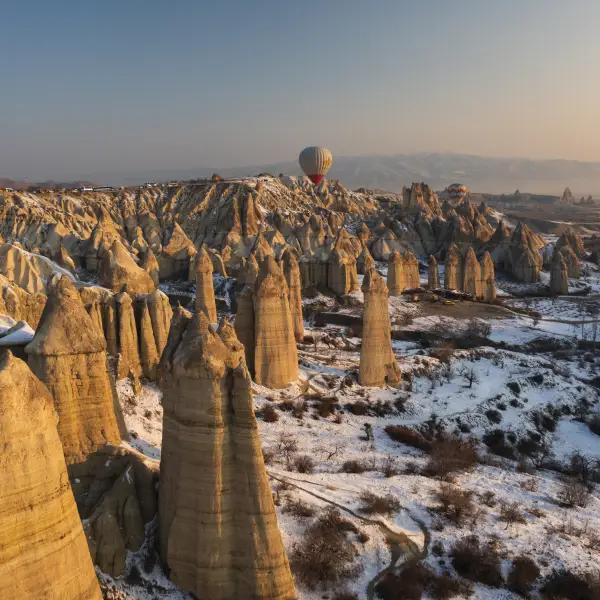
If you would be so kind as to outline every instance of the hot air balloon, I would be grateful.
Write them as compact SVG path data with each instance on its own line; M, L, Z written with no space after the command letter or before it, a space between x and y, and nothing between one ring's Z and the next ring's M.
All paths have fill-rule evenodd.
M315 146L305 147L299 155L299 164L304 172L312 182L316 185L320 183L330 168L333 160L331 152L327 148Z

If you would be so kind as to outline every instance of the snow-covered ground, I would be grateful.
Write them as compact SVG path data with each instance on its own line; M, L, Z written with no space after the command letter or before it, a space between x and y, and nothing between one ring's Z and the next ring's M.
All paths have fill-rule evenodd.
M600 459L600 438L583 422L581 411L598 412L599 390L591 382L600 372L600 355L584 358L582 352L562 355L526 352L525 344L541 337L568 340L573 348L581 335L567 324L511 314L503 318L489 318L491 340L507 342L511 350L488 347L449 351L444 355L417 342L394 340L393 347L405 377L401 388L365 388L357 384L360 339L348 336L344 327L330 326L305 331L314 342L299 346L300 380L283 391L255 386L255 406L268 469L274 490L282 536L290 557L310 523L329 506L335 506L364 534L362 542L354 541L358 553L359 575L345 583L311 591L298 582L300 600L333 599L333 592L346 588L367 599L368 584L390 563L391 555L385 531L407 536L426 556L425 561L437 572L455 576L448 553L455 541L475 532L482 542L493 542L499 549L505 576L515 555L534 557L543 577L561 567L580 573L592 571L599 565L600 497L596 486L586 507L564 508L558 500L562 484L558 471L534 467L531 461L519 464L516 446L531 433L540 433L548 449L544 464L561 466L577 451L592 461ZM442 427L449 434L476 441L481 460L472 470L455 474L451 485L472 493L474 512L459 526L439 514L437 494L442 484L439 479L422 474L428 459L427 453L391 440L384 430L390 425ZM157 386L145 384L137 398L126 379L117 384L133 446L157 459L160 455L162 409ZM412 318L406 329L419 332L444 329L453 333L465 327L465 320L422 315L418 306L396 298L390 300L391 318ZM391 515L367 515L361 511L361 495L366 491L382 496L391 494L400 504ZM535 310L543 315L579 316L577 303L561 298L536 300ZM515 453L515 461L494 455L483 441L492 431L502 429ZM475 584L473 598L519 598L511 592ZM524 522L508 524L500 518L504 506L515 503ZM316 511L314 516L298 517L289 512L289 504L299 500ZM298 472L294 457L308 455L314 463L312 472ZM320 416L319 405L324 398L335 405L330 415ZM269 423L260 416L267 406L274 408L278 420ZM348 460L361 464L364 472L346 472ZM540 416L553 417L547 429L539 427ZM365 438L365 423L372 427L374 441ZM285 457L285 441L293 440L294 449ZM321 297L306 302L327 304L329 299Z

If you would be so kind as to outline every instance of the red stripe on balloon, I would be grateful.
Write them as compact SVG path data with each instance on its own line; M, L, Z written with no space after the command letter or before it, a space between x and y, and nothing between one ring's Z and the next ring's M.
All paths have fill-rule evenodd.
M324 179L324 175L320 174L310 174L308 175L309 179L313 182L313 184L317 185Z

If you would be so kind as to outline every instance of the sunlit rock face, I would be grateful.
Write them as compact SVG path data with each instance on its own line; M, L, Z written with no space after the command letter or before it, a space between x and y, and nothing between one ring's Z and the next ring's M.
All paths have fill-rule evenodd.
M29 364L34 373L46 384L54 400L54 405L59 418L58 430L67 463L81 462L91 453L107 444L119 445L124 427L118 428L122 418L108 369L105 342L85 309L78 293L68 278L63 277L52 288L38 328L33 339L26 348Z
M401 375L391 345L391 331L388 307L388 291L384 279L373 269L364 276L362 287L364 297L364 305L359 373L359 381L361 385L372 386L380 386L399 383Z
M101 595L82 526L68 479L63 450L56 426L57 418L52 397L46 388L24 362L3 351L0 356L0 494L0 598L20 600L39 598L51 600L101 600Z
M220 334L213 332L204 313L196 312L192 318L182 317L178 340L174 333L163 355L164 418L159 506L161 555L175 584L197 596L216 600L243 599L285 600L295 598L294 585L278 527L270 488L268 482L252 405L251 382L245 365L243 348L229 326Z

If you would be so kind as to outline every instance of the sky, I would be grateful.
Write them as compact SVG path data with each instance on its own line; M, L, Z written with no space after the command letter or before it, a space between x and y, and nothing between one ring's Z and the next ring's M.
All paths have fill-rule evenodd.
M596 0L319 0L288 1L112 0L47 1L7 0L1 6L3 28L0 38L0 176L33 180L74 178L101 173L156 169L253 165L294 159L304 145L325 144L337 155L391 154L417 152L451 152L497 156L600 160L600 3Z

